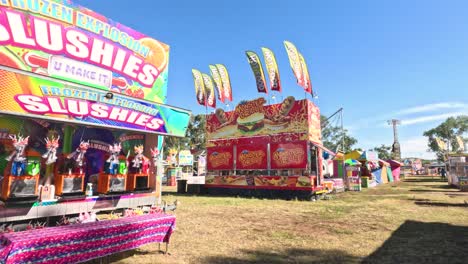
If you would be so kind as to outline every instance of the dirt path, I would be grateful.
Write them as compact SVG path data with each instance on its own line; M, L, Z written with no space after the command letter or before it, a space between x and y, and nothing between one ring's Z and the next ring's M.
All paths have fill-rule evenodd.
M409 178L399 183L393 183L360 192L349 192L337 195L330 200L314 202L250 199L227 197L211 197L179 196L175 194L165 195L164 199L171 202L176 199L182 202L177 211L177 229L172 238L169 255L163 255L158 252L157 245L151 245L115 256L110 259L116 263L317 263L468 263L468 194L449 187L446 182L439 179L421 176Z

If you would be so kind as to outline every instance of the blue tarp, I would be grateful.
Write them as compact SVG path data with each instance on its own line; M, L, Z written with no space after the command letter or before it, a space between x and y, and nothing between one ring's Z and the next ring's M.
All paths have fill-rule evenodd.
M381 168L373 170L372 169L371 173L377 184L381 184L383 183L382 180L381 176L382 170Z

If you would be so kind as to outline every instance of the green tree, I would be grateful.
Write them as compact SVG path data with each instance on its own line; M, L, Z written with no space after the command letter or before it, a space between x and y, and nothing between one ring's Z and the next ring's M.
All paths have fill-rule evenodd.
M192 117L189 124L187 129L186 136L188 139L188 144L191 150L195 150L197 152L205 149L206 141L205 135L206 130L205 126L206 122L206 116L202 114L198 114L200 115L192 116Z
M353 146L359 142L355 138L349 135L347 130L345 128L342 132L341 127L333 125L325 120L328 119L324 116L321 116L322 132L322 139L324 146L333 151L342 151L342 147L343 133L344 135L344 151L345 153L349 152L353 150Z
M463 134L468 132L468 116L464 115L465 116L451 117L449 118L442 123L436 127L426 131L422 134L428 138L428 144L429 150L435 152L438 158L438 160L443 161L444 159L444 153L448 151L458 151L460 147L457 142L456 137L459 136L463 136ZM439 149L439 148L435 138L439 138L446 142L448 149L444 150Z
M375 147L372 149L370 150L377 152L379 158L385 160L390 159L392 158L392 154L391 151L392 147L391 146L387 146L383 144L381 146Z
M191 150L197 152L205 148L205 115L200 114L198 115L192 115L187 128L186 132L185 137L173 137L167 136L164 140L164 154L166 158L170 149L173 148L180 150Z

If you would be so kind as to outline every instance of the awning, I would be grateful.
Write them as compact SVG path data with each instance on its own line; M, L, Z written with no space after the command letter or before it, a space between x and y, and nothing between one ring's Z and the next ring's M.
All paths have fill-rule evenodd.
M390 166L391 165L387 162L381 159L378 160L380 165L386 166Z
M336 156L336 153L330 150L324 146L320 143L318 143L311 141L312 144L317 147L321 149L325 152L326 152L330 155L332 156Z

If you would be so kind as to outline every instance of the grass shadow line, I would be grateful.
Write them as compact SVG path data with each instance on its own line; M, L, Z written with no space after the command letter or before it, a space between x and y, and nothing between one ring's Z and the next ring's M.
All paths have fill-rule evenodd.
M429 223L414 221L405 221L397 230L393 232L392 236L384 242L382 246L362 261L363 264L379 263L460 263L467 263L468 259L468 230L468 226L459 226L443 223Z

